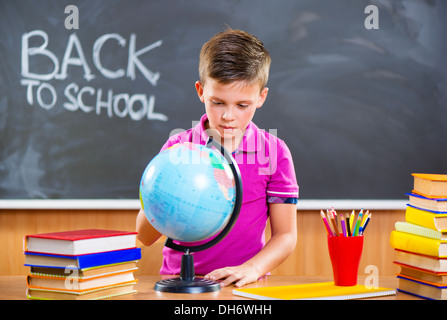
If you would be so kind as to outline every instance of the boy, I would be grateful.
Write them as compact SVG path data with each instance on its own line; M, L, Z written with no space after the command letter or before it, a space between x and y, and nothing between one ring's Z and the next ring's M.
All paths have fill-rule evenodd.
M241 173L243 188L243 202L239 216L234 226L224 239L214 246L206 250L194 253L195 271L212 280L221 280L221 287L234 282L237 287L253 282L276 267L286 259L294 249L296 242L296 204L298 196L298 187L290 151L283 141L268 133L257 128L252 121L256 110L262 106L266 99L268 91L267 85L270 63L270 55L257 38L243 31L229 29L212 37L201 49L199 67L200 80L194 84L200 101L204 103L206 112L198 125L191 129L173 136L167 141L162 150L175 144L188 141L205 145L208 136L212 136L233 154ZM161 236L148 222L141 209L137 218L138 239L145 245L150 245ZM165 247L163 251L163 264L160 274L179 274L182 253ZM265 244L265 226L270 216L271 239Z

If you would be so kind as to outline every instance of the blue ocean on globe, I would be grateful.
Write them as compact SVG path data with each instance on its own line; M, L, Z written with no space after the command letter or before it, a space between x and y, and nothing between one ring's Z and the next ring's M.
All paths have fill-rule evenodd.
M235 180L231 169L226 159L217 151L202 145L190 143L182 143L173 146L159 153L147 166L142 176L140 184L140 199L142 207L148 220L157 231L171 239L184 242L193 242L208 239L219 233L226 225L234 209L236 197Z

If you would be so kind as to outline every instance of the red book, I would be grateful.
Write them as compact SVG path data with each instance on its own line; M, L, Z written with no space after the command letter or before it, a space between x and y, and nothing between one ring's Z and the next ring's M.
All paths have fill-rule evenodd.
M30 235L26 235L24 239L24 250L28 252L33 252L54 254L67 255L79 255L118 250L127 249L136 247L136 238L137 232L109 230L95 229L86 229L82 230L74 230L70 231L46 233Z

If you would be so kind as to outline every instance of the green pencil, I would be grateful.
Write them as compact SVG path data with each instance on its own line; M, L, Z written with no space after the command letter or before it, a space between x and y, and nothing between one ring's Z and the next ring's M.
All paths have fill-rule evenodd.
M354 232L354 236L358 236L359 228L360 224L362 220L363 212L363 208L359 213L358 218L357 218Z

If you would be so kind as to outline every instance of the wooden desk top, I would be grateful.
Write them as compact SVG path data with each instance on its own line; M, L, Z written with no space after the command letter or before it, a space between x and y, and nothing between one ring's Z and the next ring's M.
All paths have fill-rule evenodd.
M154 283L162 279L162 277L157 275L135 275L139 282L135 287L138 291L137 293L114 298L117 300L248 300L232 294L234 287L231 285L216 292L196 294L183 294L158 292L154 290ZM26 300L26 276L0 276L0 300ZM259 279L258 282L245 286L244 288L267 286L274 286L331 281L332 279L325 277L307 276L309 277L297 276L270 276ZM379 287L395 289L397 286L397 281L396 277L379 277ZM376 298L382 300L422 300L417 297L399 292L393 296L388 296ZM363 283L365 278L359 277L359 283Z

